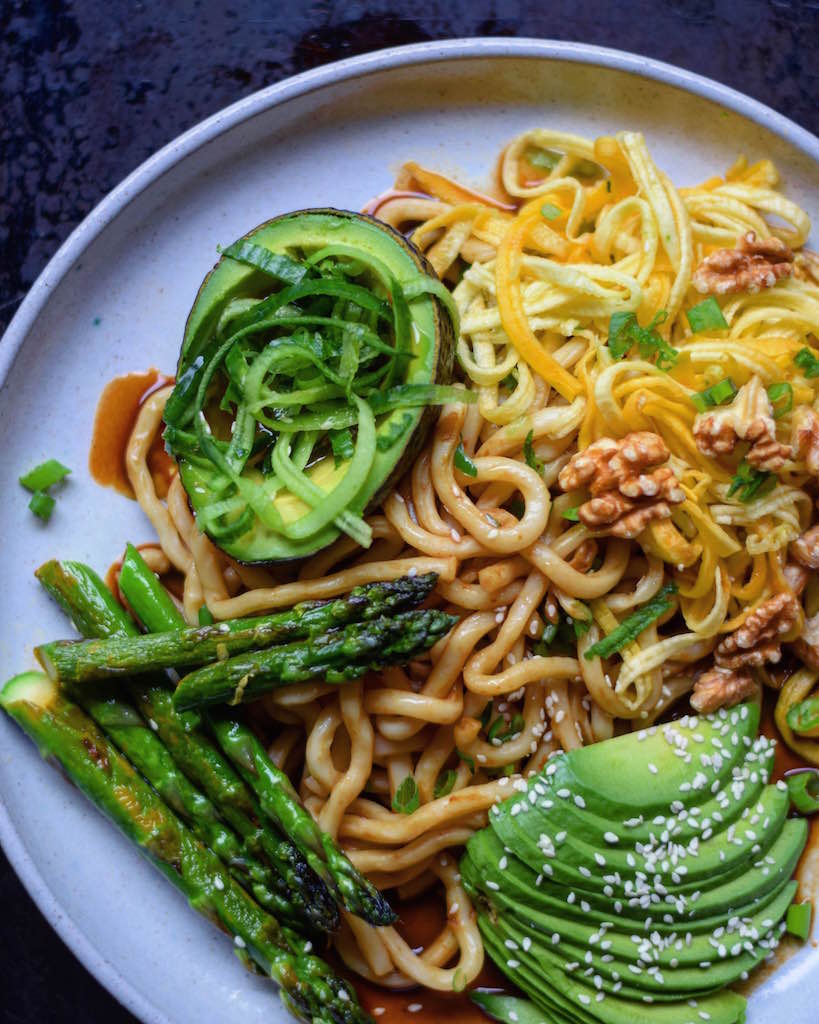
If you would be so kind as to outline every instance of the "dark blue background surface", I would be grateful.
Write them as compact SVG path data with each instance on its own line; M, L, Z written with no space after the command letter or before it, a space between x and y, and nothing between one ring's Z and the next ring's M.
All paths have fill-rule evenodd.
M460 36L533 36L589 42L645 54L715 78L770 105L819 134L819 0L442 0L344 2L273 0L175 0L142 3L135 0L0 1L0 329L4 328L26 291L60 243L103 196L151 153L209 114L266 85L329 61L386 46ZM0 1021L4 1024L73 1024L78 1019L123 1023L133 1020L88 976L45 923L0 854Z

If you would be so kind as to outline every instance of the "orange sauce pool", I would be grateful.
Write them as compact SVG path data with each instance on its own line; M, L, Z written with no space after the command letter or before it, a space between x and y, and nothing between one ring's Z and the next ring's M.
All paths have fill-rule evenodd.
M355 976L353 981L363 1008L373 1016L378 1024L479 1024L488 1024L489 1018L469 999L468 992L459 993L437 992L419 988L400 990L389 990ZM400 922L397 928L411 947L424 947L431 943L440 932L445 922L443 902L439 896L429 895L395 906ZM519 994L487 957L482 972L471 987L505 991L511 994Z
M144 372L134 372L112 379L104 388L97 406L89 455L89 469L94 480L101 485L111 487L127 497L134 498L125 465L125 453L128 440L142 405L156 390L173 383L173 379L152 368ZM165 451L160 433L149 452L148 463L159 497L164 497L175 470L175 464Z

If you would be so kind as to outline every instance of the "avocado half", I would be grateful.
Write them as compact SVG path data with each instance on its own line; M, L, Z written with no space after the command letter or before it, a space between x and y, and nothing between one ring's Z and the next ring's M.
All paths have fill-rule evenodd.
M393 228L367 215L332 209L306 209L277 217L253 229L240 240L299 261L328 246L345 247L377 260L401 286L409 285L422 274L438 281L434 271L421 252ZM267 563L309 556L334 541L340 532L333 523L306 539L293 540L271 530L256 515L247 529L235 536L212 535L201 514L224 497L224 481L208 463L169 441L168 431L165 442L178 464L180 477L200 526L227 553L242 563ZM225 254L203 281L187 321L177 371L178 383L190 377L219 336L219 328L226 306L236 300L260 300L285 287L260 270ZM436 414L433 407L413 407L385 413L376 419L376 436L395 437L399 422L404 428L397 443L379 445L365 482L347 509L357 516L378 504L422 448ZM435 295L423 292L408 303L411 329L410 357L395 384L430 385L450 382L456 341L451 316ZM326 452L305 468L304 473L326 493L338 485L349 465ZM271 499L285 523L293 522L310 512L309 506L285 489ZM259 479L262 470L250 465L242 471L251 479Z

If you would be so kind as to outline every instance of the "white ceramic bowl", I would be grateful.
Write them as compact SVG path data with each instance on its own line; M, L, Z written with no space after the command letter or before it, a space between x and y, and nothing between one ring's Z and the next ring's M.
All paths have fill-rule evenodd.
M0 596L0 663L8 676L31 665L34 644L67 632L65 622L36 586L31 571L49 556L80 558L102 570L119 554L125 540L146 541L152 530L134 503L95 486L85 470L94 409L102 384L116 374L153 365L173 371L187 311L220 243L228 243L261 221L293 208L329 205L354 209L390 185L396 168L410 157L477 182L485 180L503 143L530 126L553 126L591 136L628 127L644 131L656 160L679 183L693 183L727 167L738 153L772 157L786 176L788 195L814 213L819 195L819 140L770 109L713 82L649 59L578 44L531 40L481 39L425 44L375 53L324 67L265 89L200 124L148 160L101 203L63 245L30 291L0 344L0 532L4 545L4 582ZM135 1014L150 1024L254 1024L288 1019L269 984L244 972L221 935L197 915L102 817L47 764L12 722L0 720L0 838L12 863L43 913L88 969ZM819 1003L819 954L809 945L751 997L749 1024L809 1024ZM75 468L50 524L44 527L26 511L27 496L17 484L17 475L51 455Z

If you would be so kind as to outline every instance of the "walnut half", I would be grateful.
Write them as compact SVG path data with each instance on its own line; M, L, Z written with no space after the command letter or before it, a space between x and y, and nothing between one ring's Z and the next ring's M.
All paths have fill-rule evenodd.
M699 414L694 420L693 433L697 446L706 456L715 457L731 454L739 441L750 442L750 447L745 459L756 469L775 472L782 467L791 454L790 446L777 442L772 406L766 390L759 377L755 375L740 388L730 405Z
M704 259L692 276L692 285L699 292L705 294L729 294L741 292L755 292L775 286L777 280L792 275L794 267L794 256L788 245L776 238L758 239L754 231L750 231L739 239L735 249L720 249Z
M684 494L672 469L664 465L670 454L662 438L653 432L641 431L628 434L619 441L602 438L575 454L559 474L558 481L564 492L587 486L592 497L579 506L578 517L583 524L602 533L629 539L636 537L651 521L671 517L670 505L683 502Z
M804 461L807 472L814 477L819 477L819 414L812 408L808 406L801 406L794 413L792 423L792 435L793 457Z
M719 667L735 669L745 666L760 666L767 663L778 663L781 658L781 637L791 629L796 622L799 614L799 603L791 592L781 592L767 599L748 615L742 626L724 638L715 649L715 661Z
M790 553L794 560L807 569L819 569L819 523L809 529L790 545Z
M707 714L723 707L731 707L745 699L754 695L757 687L751 675L745 671L715 666L700 675L696 680L690 702L693 708L700 713Z

